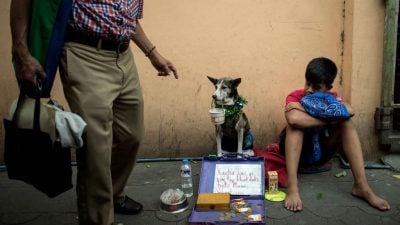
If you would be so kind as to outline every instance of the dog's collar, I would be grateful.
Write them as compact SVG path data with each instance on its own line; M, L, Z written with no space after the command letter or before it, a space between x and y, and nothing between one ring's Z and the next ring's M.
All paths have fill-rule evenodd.
M225 116L230 117L230 116L234 116L240 113L245 104L247 104L247 100L241 96L239 96L236 101L235 101L233 105L221 105L214 102L216 108L221 108L225 109Z

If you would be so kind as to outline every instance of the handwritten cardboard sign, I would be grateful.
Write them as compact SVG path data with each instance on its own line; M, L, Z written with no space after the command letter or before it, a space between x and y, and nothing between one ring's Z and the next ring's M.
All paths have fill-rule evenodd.
M214 186L213 193L222 193L227 192L233 195L262 195L262 186L261 182L262 170L261 165L243 164L217 164L215 171Z

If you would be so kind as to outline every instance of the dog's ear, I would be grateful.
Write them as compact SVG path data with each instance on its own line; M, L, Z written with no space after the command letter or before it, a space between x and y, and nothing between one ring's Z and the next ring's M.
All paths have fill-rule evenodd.
M238 79L234 79L232 82L235 87L237 87L241 82L241 78L236 78Z
M207 76L207 77L215 86L218 82L218 79L210 77L211 76Z

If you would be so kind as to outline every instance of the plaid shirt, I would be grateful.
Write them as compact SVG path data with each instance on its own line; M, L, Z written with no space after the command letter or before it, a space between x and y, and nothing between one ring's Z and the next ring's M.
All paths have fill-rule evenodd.
M69 25L73 30L91 33L95 36L99 36L108 39L113 39L117 40L124 39L130 39L135 30L137 20L143 18L143 0L74 0L72 12L72 19L69 23Z

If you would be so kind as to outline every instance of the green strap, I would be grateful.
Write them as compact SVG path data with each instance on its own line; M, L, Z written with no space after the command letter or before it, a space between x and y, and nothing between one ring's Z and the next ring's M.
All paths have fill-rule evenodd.
M47 51L49 46L49 42L51 37L54 23L58 12L59 4L60 0L33 0L32 2L31 21L28 41L29 49L33 57L34 57L43 65L44 65L46 58Z

